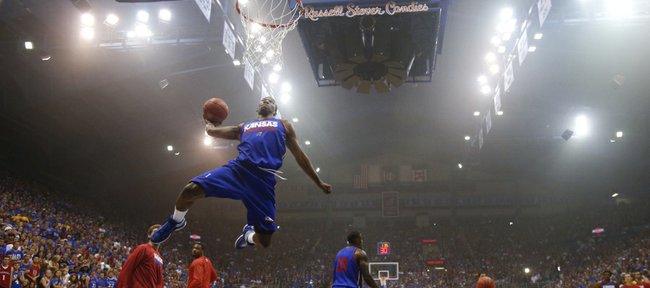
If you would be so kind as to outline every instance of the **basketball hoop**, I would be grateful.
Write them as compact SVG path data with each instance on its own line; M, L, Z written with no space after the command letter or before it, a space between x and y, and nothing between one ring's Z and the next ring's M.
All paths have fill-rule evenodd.
M270 68L277 73L283 68L282 53L282 40L286 37L287 33L295 28L303 11L302 0L296 0L292 8L291 0L236 0L236 10L239 15L246 34L244 58L260 73L265 68Z

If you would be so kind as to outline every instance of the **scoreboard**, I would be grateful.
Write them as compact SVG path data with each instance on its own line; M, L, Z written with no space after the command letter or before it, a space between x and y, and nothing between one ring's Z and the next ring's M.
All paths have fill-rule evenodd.
M390 242L377 242L377 254L383 256L390 255L390 249L391 251Z

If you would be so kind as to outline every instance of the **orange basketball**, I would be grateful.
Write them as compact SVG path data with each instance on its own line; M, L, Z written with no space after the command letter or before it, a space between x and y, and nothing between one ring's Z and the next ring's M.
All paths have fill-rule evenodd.
M220 98L211 98L204 103L203 112L203 118L206 120L216 124L221 124L227 117L229 113L229 109L228 106L224 100Z
M485 276L480 278L479 279L476 286L478 288L495 288L496 285L495 284L494 280L489 277Z

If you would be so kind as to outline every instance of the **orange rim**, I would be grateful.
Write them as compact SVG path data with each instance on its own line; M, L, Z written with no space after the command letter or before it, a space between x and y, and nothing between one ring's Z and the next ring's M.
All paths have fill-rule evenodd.
M283 24L271 24L255 21L257 20L253 19L242 13L240 8L239 1L235 0L236 4L236 10L239 15L246 20L252 23L255 23L263 27L275 29L276 28L285 28L291 26L297 21L299 20L303 13L304 7L303 9L302 0L296 0L296 4L299 8L298 15L298 17L287 23Z

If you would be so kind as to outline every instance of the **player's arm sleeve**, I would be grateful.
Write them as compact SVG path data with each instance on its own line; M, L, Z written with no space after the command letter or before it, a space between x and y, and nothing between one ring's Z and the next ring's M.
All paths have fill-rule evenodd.
M218 277L216 271L210 262L210 266L209 266L211 271L210 280L210 284L213 283L218 280Z
M142 259L145 252L144 248L140 247L136 247L131 253L123 264L122 269L119 274L117 284L117 288L127 288L131 286L130 280L132 279L132 275L134 270L138 266Z
M204 273L205 273L203 265L201 265L197 262L193 262L190 267L190 271L193 271L192 278L188 279L188 284L187 288L198 288L202 287L202 279L204 279Z
M359 266L359 268L363 278L367 285L373 288L379 288L378 286L370 274L369 266L368 263L367 254L362 250L358 250L355 254L355 258L357 259Z
M235 126L223 126L225 127L216 126L211 123L206 123L206 132L209 136L231 140L240 140L240 136L241 136L240 132L241 130L242 124Z
M312 180L312 181L318 185L320 185L322 182L313 167L309 158L300 147L297 138L297 136L293 127L292 124L286 121L282 121L286 131L287 136L286 141L287 148L291 151L296 161L301 168Z

